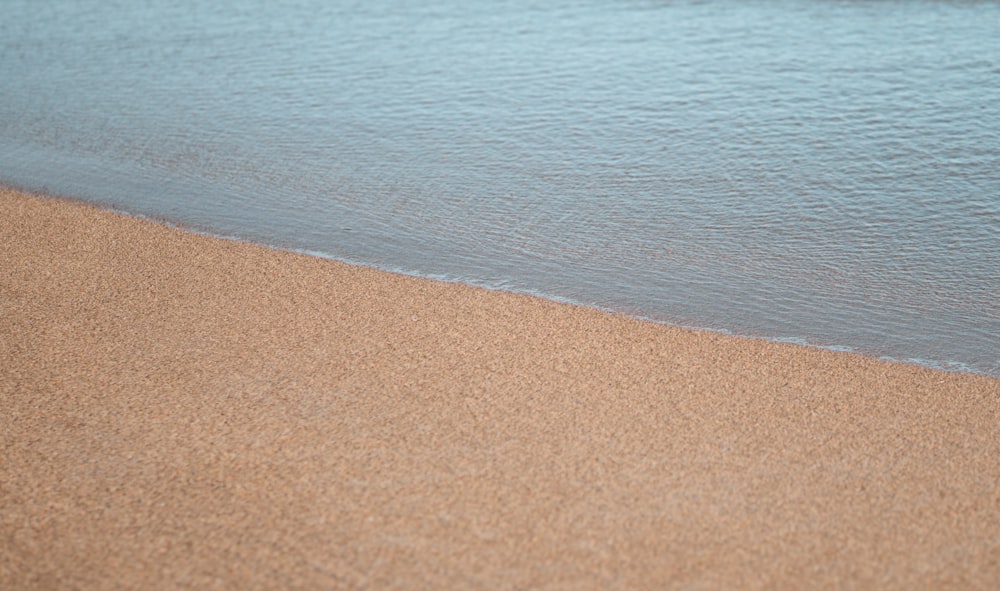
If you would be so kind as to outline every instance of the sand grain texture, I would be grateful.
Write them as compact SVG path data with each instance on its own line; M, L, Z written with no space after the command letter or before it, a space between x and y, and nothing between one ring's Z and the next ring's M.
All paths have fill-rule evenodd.
M541 299L407 277L190 233L83 205L3 190L0 196L0 589L349 589L980 588L1000 588L1000 381L794 346L677 329Z

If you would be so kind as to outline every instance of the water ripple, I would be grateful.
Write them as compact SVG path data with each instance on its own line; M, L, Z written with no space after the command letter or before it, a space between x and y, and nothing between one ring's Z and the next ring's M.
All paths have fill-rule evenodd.
M0 107L0 180L92 199L216 232L393 269L543 294L681 324L859 350L866 353L1000 376L1000 67L1000 4L992 2L695 2L565 0L558 2L321 2L317 0L111 3L96 0L8 1L0 27L0 73L6 88Z

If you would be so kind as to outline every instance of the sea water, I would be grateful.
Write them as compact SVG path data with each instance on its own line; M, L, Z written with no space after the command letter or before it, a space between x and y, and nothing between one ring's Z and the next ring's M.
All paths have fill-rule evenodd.
M851 350L945 368L1000 375L1000 2L947 0L502 0L489 2L376 0L145 0L4 0L0 9L0 182L87 200L204 231L408 273L544 295L676 324Z

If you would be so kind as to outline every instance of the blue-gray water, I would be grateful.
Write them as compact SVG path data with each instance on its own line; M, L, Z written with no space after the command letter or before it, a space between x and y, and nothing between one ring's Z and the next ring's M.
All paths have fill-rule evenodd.
M395 270L547 295L672 323L803 342L1000 376L1000 2L917 0L648 0L464 1L190 0L1 0L0 10L0 182L81 198L208 231Z

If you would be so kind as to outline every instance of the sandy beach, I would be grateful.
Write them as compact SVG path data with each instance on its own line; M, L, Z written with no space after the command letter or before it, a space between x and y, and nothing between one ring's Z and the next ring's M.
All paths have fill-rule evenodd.
M829 351L675 328L544 299L398 275L201 235L71 202L1 189L0 205L0 589L689 589L744 588L997 589L1000 585L1000 381Z

